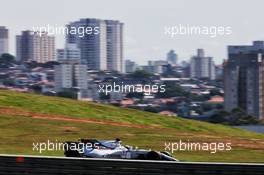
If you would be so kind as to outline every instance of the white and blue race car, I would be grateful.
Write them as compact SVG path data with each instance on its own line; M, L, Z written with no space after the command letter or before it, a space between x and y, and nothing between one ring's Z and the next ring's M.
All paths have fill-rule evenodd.
M79 141L75 142L70 141L64 143L64 155L67 157L77 157L98 158L102 158L123 159L129 159L150 160L157 160L174 161L178 161L178 160L172 157L173 156L166 152L161 152L150 150L138 149L134 148L131 146L123 146L120 139L112 140L107 140L85 139L80 139Z

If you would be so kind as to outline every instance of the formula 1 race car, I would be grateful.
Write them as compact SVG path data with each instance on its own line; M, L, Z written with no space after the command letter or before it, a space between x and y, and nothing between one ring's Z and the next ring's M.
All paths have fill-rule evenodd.
M67 157L77 157L98 158L102 158L123 159L128 159L149 160L155 160L174 161L178 161L178 160L174 158L167 152L160 152L151 150L137 149L136 149L131 146L123 146L121 143L120 139L112 140L107 140L85 139L80 139L79 141L75 142L70 142L72 141L66 142L64 144L64 155Z

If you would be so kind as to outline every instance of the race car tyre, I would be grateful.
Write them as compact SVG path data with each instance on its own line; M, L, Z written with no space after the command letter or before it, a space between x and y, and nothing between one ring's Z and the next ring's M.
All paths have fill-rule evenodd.
M72 150L70 149L70 145L75 144L79 144L76 142L66 142L64 146L64 155L67 157L81 157L80 153L76 150Z
M146 159L149 160L161 160L161 157L159 153L155 151L151 151L146 154Z

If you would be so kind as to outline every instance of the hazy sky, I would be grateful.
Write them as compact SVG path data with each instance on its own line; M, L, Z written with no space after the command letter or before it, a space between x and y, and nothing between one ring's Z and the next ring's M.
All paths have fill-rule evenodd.
M10 0L1 2L0 19L0 25L7 26L10 30L10 49L13 54L15 50L15 36L22 30L30 29L34 26L58 25L63 26L69 22L77 20L80 18L90 18L113 19L119 20L125 24L124 33L124 51L125 57L142 64L149 60L164 59L166 54L170 49L174 49L178 54L181 60L188 59L195 54L197 48L204 48L206 55L214 56L216 63L221 63L223 58L226 58L226 46L232 44L250 44L254 40L264 40L264 26L263 13L264 1L260 0L222 0L220 1L206 0L110 0L25 0ZM176 26L180 24L194 26L230 26L232 29L232 34L227 36L220 36L213 38L206 36L178 36L171 38L164 34L164 26ZM63 47L64 43L64 36L56 36L56 44L57 48Z

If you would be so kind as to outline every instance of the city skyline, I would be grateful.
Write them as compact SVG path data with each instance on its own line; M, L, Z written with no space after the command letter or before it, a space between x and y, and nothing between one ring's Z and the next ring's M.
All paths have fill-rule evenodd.
M261 9L263 2L257 1L259 3L240 2L239 9L236 9L235 15L233 7L236 6L236 2L224 1L219 2L203 1L204 3L193 1L167 1L167 3L160 1L153 2L148 0L140 2L140 8L135 1L131 2L123 2L119 0L112 2L101 0L93 3L93 6L89 7L90 1L77 0L74 4L79 4L78 8L72 8L72 3L62 3L58 1L47 1L40 6L36 1L29 0L27 3L12 0L5 3L6 7L0 12L1 26L7 26L10 32L9 37L9 50L13 55L15 52L15 35L19 34L21 30L30 30L35 26L46 26L46 24L63 26L72 21L82 18L94 18L119 20L124 22L124 43L125 47L124 58L132 60L144 65L149 60L153 60L166 59L166 53L172 49L179 55L179 60L189 60L197 48L204 48L208 54L214 57L217 64L222 63L222 59L227 58L227 45L232 45L238 43L248 45L254 40L264 40L264 25L255 18L261 15ZM174 26L180 24L199 26L230 26L232 29L232 34L227 36L220 36L213 38L206 36L178 36L174 38L170 38L164 35L164 26ZM64 36L56 36L56 48L64 48ZM244 13L250 4L253 10L251 13ZM15 12L13 15L5 10L13 8ZM19 21L16 14L19 14ZM221 9L225 9L224 14Z

